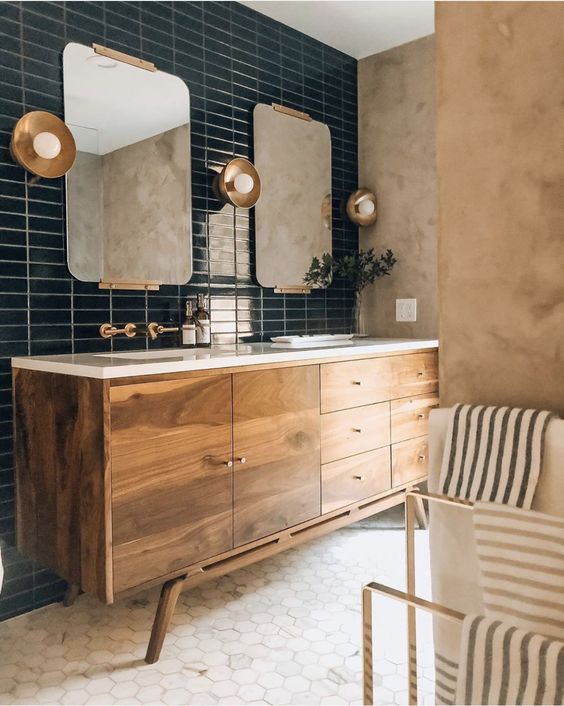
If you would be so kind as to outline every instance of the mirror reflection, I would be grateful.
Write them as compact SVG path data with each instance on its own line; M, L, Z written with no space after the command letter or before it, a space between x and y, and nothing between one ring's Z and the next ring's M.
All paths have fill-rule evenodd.
M190 150L190 100L187 86L177 77L158 71L153 72L96 53L92 48L72 43L66 46L63 59L65 121L76 139L77 155L75 165L67 176L67 230L69 267L73 275L82 281L128 282L137 281L164 284L184 284L190 279L192 272Z
M261 177L262 194L255 208L256 238L256 272L259 283L266 287L291 287L304 286L303 278L311 263L312 258L332 251L331 210L331 140L329 128L323 123L278 110L273 105L259 104L254 108L254 163Z

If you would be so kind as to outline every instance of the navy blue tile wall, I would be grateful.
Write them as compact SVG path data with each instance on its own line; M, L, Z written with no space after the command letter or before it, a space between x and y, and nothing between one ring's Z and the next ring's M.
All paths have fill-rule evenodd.
M330 126L332 137L335 253L357 248L357 230L341 220L340 198L357 187L357 133L356 60L234 2L0 2L0 542L7 578L0 599L0 618L6 618L59 599L65 583L14 550L14 486L12 465L10 356L106 350L113 344L98 337L97 329L102 322L178 321L185 298L203 290L211 297L213 342L222 344L261 339L280 333L344 331L348 325L352 300L351 293L341 283L307 296L278 295L257 285L253 271L253 213L220 207L211 190L213 169L234 156L252 157L252 109L257 102L278 102L303 110ZM194 276L187 286L165 286L155 293L100 292L95 285L73 280L66 265L63 181L32 182L26 173L12 162L9 153L10 133L17 119L30 110L41 109L63 116L62 51L69 40L85 44L96 42L155 61L159 69L179 75L190 88L192 104ZM146 341L114 341L115 348L140 347ZM156 345L175 345L173 340L161 339Z

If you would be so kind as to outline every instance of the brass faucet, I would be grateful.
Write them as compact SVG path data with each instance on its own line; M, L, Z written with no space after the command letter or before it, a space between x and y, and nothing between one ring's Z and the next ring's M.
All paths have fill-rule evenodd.
M136 325L132 323L128 323L121 329L119 329L115 326L109 323L106 323L100 326L99 331L101 337L106 338L111 338L116 335L120 334L124 334L128 337L134 337L136 334Z
M155 322L152 322L147 325L147 333L151 340L156 340L159 335L167 333L172 333L177 332L181 329L178 327L166 327Z

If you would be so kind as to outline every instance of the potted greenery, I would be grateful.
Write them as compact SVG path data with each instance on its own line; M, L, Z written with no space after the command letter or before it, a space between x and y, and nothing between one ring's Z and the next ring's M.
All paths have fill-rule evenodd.
M325 288L331 284L334 276L341 277L349 281L355 293L355 301L352 314L351 331L355 336L362 337L367 335L362 310L362 294L365 287L383 276L390 274L397 260L392 250L388 249L380 256L376 256L373 247L367 251L359 251L336 259L331 253L324 253L321 258L314 257L308 271L304 277L304 281L307 285Z

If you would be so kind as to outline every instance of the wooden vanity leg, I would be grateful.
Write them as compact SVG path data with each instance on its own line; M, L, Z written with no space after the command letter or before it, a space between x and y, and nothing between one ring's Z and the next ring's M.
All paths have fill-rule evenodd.
M415 516L420 529L428 529L428 519L423 499L416 496L414 506Z
M153 624L149 643L145 659L147 663L152 664L156 662L159 658L169 625L179 596L181 592L186 575L169 580L163 584L155 618Z
M69 583L65 592L63 599L63 604L65 607L69 607L73 605L81 592L78 584Z

